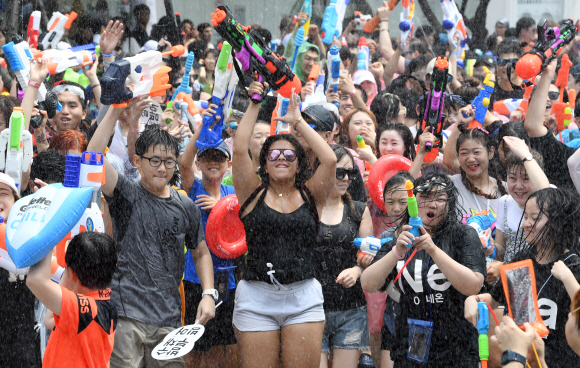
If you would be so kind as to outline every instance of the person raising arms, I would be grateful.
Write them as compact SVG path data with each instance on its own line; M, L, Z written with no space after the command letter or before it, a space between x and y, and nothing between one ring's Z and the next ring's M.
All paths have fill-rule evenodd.
M239 215L245 227L248 248L247 263L242 268L243 275L236 292L233 322L240 347L242 364L246 368L271 366L276 368L281 356L283 367L304 367L319 368L324 321L323 298L321 284L315 279L316 269L313 254L321 213L334 186L334 181L327 179L335 176L337 157L327 143L303 120L298 104L297 95L292 93L287 114L278 120L291 124L292 128L298 131L316 154L320 164L314 175L302 148L295 138L289 134L272 136L267 139L260 153L259 178L247 153L255 120L261 105L251 102L239 125L234 147L233 177L236 194L241 205ZM247 95L261 94L269 85L252 82Z

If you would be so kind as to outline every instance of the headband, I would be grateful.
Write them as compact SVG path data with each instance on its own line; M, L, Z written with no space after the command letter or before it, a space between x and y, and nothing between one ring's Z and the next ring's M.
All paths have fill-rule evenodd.
M62 93L66 91L71 93L79 97L82 103L86 102L85 101L85 91L79 87L77 86L71 85L59 84L52 87L52 91L57 95Z

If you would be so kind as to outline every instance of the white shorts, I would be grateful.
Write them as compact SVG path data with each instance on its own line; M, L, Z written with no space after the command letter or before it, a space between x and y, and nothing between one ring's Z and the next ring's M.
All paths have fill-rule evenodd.
M325 318L323 306L323 297L321 285L316 279L308 279L294 283L283 285L286 289L279 289L278 286L258 281L240 281L236 289L233 319L233 324L239 331L246 332L274 331L288 325L312 322L323 322Z

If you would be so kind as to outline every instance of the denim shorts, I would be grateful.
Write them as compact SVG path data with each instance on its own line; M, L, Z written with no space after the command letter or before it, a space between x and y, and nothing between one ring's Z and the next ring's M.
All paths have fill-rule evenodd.
M325 312L325 324L322 343L322 353L329 353L331 349L358 349L361 351L370 350L370 344L368 324L368 318L367 305L361 307L344 311L331 311Z

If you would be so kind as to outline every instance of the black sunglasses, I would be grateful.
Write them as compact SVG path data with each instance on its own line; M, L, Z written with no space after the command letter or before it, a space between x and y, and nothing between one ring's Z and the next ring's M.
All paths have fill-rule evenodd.
M560 92L558 91L552 91L548 92L548 98L553 101L555 101L559 100Z
M514 64L520 59L498 59L497 62L499 67L503 67L507 65L509 63Z
M343 180L348 174L348 179L353 180L356 178L357 170L359 169L355 168L348 169L344 168L336 168L336 178L339 180Z
M281 153L287 161L292 162L296 160L297 156L296 152L294 150L288 149L272 149L268 151L268 153L267 157L269 161L275 161L280 157Z

